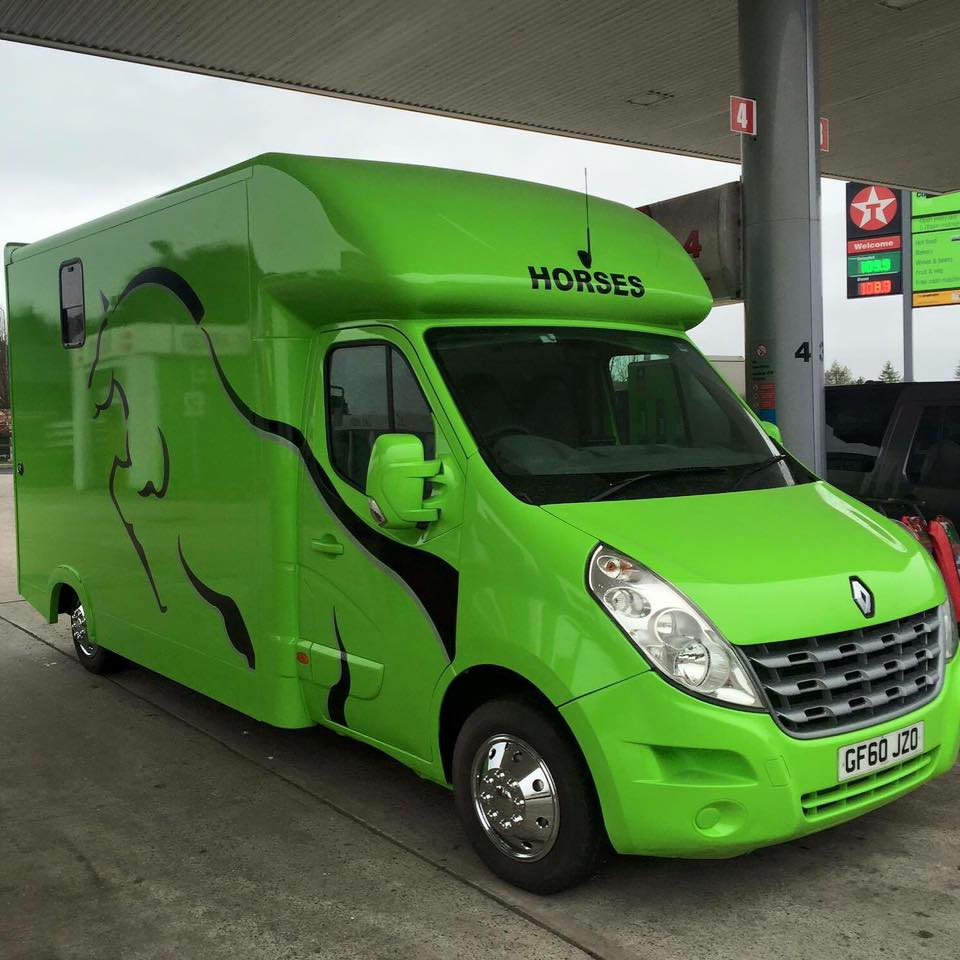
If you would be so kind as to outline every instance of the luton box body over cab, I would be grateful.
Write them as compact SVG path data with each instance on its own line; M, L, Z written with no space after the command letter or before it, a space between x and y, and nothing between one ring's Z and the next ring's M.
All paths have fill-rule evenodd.
M759 423L686 337L712 305L695 265L665 230L631 209L576 193L493 177L388 164L267 155L45 241L7 248L20 591L48 620L69 615L80 661L94 672L139 663L265 722L290 729L319 723L378 747L424 776L450 785L467 834L491 869L527 889L554 891L586 877L608 845L623 853L722 858L838 824L899 796L953 765L960 727L955 618L936 567L907 532L816 478L782 447L775 425Z

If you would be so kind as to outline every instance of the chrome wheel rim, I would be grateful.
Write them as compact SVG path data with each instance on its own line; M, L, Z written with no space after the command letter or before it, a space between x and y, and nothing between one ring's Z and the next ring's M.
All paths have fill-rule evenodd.
M479 748L473 760L471 783L474 809L486 835L499 850L512 859L523 861L536 861L547 855L556 841L559 827L559 804L555 782L547 765L538 752L520 738L505 734L498 734L488 738Z
M80 604L71 616L71 629L74 642L81 651L87 657L94 657L98 651L98 646L90 641L89 638L84 609Z

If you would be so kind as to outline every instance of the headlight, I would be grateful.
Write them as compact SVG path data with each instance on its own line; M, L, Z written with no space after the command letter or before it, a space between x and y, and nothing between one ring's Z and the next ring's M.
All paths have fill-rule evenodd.
M957 652L958 644L958 627L955 613L949 598L938 608L940 628L946 660L951 660Z
M588 568L588 585L595 598L653 666L672 682L699 695L733 706L757 708L762 706L760 697L735 649L721 637L715 627L681 594L647 568L601 543L592 554Z

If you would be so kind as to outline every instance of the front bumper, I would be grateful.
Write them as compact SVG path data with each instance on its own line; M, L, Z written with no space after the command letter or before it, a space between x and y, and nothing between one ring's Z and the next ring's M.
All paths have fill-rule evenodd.
M894 720L840 735L808 740L791 739L766 713L745 712L703 702L672 687L651 671L565 704L561 710L582 748L595 781L610 841L619 853L702 858L728 857L831 827L883 805L953 767L960 744L960 670L957 659L947 666L943 688L933 701ZM838 748L896 730L922 720L925 724L924 758L840 785L837 781Z

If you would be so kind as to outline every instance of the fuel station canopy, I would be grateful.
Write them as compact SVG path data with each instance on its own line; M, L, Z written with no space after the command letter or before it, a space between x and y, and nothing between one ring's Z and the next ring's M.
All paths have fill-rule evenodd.
M242 0L205 0L201 3L171 3L163 0L0 0L0 38L521 128L709 158L739 160L739 138L727 131L728 96L739 92L737 3L733 0L594 0L590 3L544 0L492 4L465 0L275 0L268 4ZM954 0L828 0L819 9L820 113L831 121L830 151L821 158L826 175L940 192L960 187L960 124L952 122L960 96L960 7ZM758 106L760 135L764 130L764 104Z

